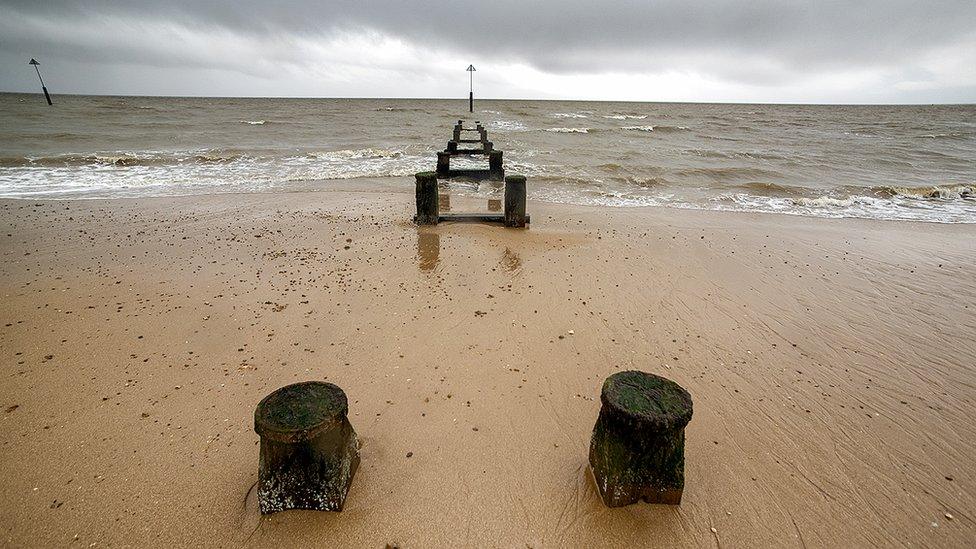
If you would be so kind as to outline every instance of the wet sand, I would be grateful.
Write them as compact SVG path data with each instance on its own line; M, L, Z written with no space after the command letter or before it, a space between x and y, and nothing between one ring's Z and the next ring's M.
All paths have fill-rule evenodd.
M347 191L102 201L0 201L0 468L0 538L5 546L372 546L724 546L967 546L976 538L976 422L976 227L970 226L823 219L647 208L612 209L530 204L531 230L452 224L419 230L410 224L412 195ZM260 518L254 493L258 448L251 415L260 398L284 384L318 378L339 384L349 396L351 421L363 441L362 461L342 514L293 511ZM607 375L627 368L663 374L689 389L696 409L687 431L685 494L681 507L641 505L604 509L586 470L588 439L599 409L599 385Z

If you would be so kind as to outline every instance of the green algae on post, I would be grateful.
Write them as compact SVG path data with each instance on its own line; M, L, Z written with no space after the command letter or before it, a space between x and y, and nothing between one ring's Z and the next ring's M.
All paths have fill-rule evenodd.
M526 177L519 175L505 176L504 213L504 222L507 227L525 227L528 220L526 213Z
M636 371L625 371L612 375L604 382L601 393L602 407L592 435L589 459L595 482L605 504L610 507L625 506L642 500L649 503L680 504L684 485L684 430L693 414L692 400L688 392L674 382L652 374Z
M439 218L438 191L437 182L437 173L428 171L426 172L420 172L415 175L416 179L416 199L417 213L413 221L418 225L437 225Z

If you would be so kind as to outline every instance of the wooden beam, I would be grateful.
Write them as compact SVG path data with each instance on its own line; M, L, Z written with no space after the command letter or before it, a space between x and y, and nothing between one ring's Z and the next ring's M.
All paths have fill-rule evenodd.
M499 173L483 169L455 169L451 168L447 173L437 173L437 179L448 179L456 177L460 177L469 178L477 180L483 180L504 181L504 172Z
M486 213L443 213L439 215L439 222L451 221L458 222L500 223L504 224L505 220L504 214ZM530 223L530 218L527 214L524 218L526 224Z

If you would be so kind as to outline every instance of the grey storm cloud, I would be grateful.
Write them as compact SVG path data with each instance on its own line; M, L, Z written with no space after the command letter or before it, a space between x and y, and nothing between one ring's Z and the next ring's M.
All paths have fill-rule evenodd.
M47 55L99 62L227 68L264 76L273 64L287 59L290 41L323 39L343 33L374 32L423 50L432 58L447 53L490 61L522 64L555 75L626 73L692 72L730 83L757 87L785 85L802 76L880 71L892 82L906 81L929 88L949 87L971 99L976 87L976 69L965 69L969 60L976 61L976 3L972 0L923 2L898 0L820 1L723 0L636 2L523 1L501 0L490 2L303 1L280 3L248 0L203 2L180 0L164 2L95 0L86 2L30 1L0 1L0 11L31 23L28 30L1 26L0 52L22 54L41 50ZM171 54L172 43L145 41L117 42L103 32L64 32L102 23L108 18L119 26L154 24L202 35L218 33L279 45L247 59L209 55Z

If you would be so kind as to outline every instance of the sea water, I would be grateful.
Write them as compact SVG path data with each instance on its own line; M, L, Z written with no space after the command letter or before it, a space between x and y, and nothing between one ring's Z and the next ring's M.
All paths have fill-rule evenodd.
M456 120L482 121L496 149L503 150L506 173L527 175L530 200L617 207L651 206L956 223L976 223L976 106L854 106L640 103L498 100L476 101L476 113L468 114L466 100L190 98L58 96L51 108L38 95L0 94L0 197L34 199L111 198L327 189L341 179L386 178L389 188L411 192L413 172L434 169L437 150L444 150ZM452 181L452 192L495 199L502 194L500 184Z

